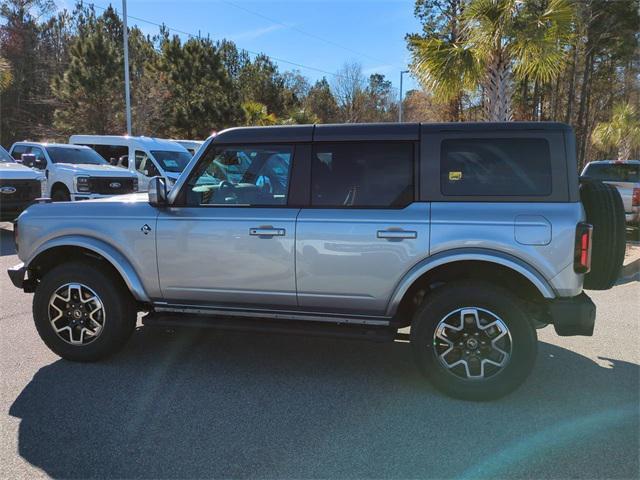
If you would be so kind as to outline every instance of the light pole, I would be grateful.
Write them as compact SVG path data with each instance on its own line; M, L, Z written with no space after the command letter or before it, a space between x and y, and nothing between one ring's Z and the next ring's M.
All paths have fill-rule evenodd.
M409 70L405 70L400 72L400 76L399 105L399 113L398 122L402 122L403 108L403 74L408 73L409 73Z
M131 119L130 87L129 72L129 63L128 40L127 11L126 0L122 0L123 10L123 32L124 54L124 69L125 91L126 122L127 131L127 135L131 136L132 132Z

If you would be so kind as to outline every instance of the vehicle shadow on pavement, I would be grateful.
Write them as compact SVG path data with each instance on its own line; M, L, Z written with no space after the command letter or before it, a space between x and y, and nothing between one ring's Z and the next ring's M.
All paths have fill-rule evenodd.
M378 344L313 338L193 331L173 333L145 327L138 329L124 352L103 363L79 364L60 360L40 369L10 408L10 415L21 419L19 430L19 455L54 478L247 478L406 478L547 477L632 478L638 473L638 458L627 454L638 450L639 365L601 358L599 364L563 348L541 342L536 369L520 390L499 401L480 403L453 400L435 391L415 370L408 343Z
M13 231L9 224L4 223L0 223L0 256L13 255L16 253L15 246L13 238Z

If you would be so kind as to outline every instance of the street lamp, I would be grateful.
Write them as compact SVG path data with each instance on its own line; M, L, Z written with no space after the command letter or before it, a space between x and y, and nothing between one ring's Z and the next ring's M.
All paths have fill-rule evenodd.
M405 70L400 72L400 77L399 106L399 113L398 122L402 122L403 108L403 74L408 73L409 73L409 70Z
M129 72L129 63L128 40L127 10L126 0L122 0L123 10L123 32L124 54L124 69L125 91L126 122L127 131L127 135L131 136L132 132L131 119L130 85Z

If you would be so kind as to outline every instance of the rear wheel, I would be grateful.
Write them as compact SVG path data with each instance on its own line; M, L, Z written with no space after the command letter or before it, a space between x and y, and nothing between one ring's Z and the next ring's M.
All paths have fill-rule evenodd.
M580 187L581 200L585 210L588 223L593 224L593 229L591 271L584 277L584 289L603 290L610 289L618 279L623 264L626 245L626 230L624 206L620 195L616 188L610 185L595 181L586 181Z
M36 289L33 304L33 313L36 327L41 338L52 351L63 358L76 361L95 361L106 357L118 351L126 342L135 328L136 314L134 302L119 280L93 263L84 263L74 262L56 267L46 274Z
M535 330L527 317L520 300L501 288L477 282L460 282L444 286L429 295L415 314L411 329L411 342L415 357L420 369L438 389L451 396L471 400L486 400L501 397L511 392L525 380L534 365L537 349L537 338Z

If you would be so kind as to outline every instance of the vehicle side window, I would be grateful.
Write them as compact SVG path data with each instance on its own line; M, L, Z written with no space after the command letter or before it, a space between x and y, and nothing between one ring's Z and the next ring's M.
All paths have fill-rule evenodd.
M158 170L146 153L141 151L135 151L135 162L136 170L146 176L150 177L161 176Z
M16 160L21 160L22 153L23 154L27 153L27 147L23 145L16 145L12 151L12 157Z
M118 165L118 160L122 157L128 155L128 146L110 145L94 145L86 144L94 150L112 165Z
M32 154L35 156L36 160L40 159L45 161L46 163L46 158L43 149L38 147L29 147L27 154L28 153Z
M451 139L443 140L441 145L440 186L442 194L452 196L546 196L552 193L552 182L550 148L547 140L532 138L495 138L493 139Z
M312 157L312 206L332 208L402 208L414 201L414 147L412 143L402 142L371 142L369 143L319 143L314 145Z
M230 146L218 147L210 150L197 167L186 186L187 191L186 202L187 206L218 205L279 206L287 204L292 159L294 150L293 146L283 145L262 145L258 146Z

